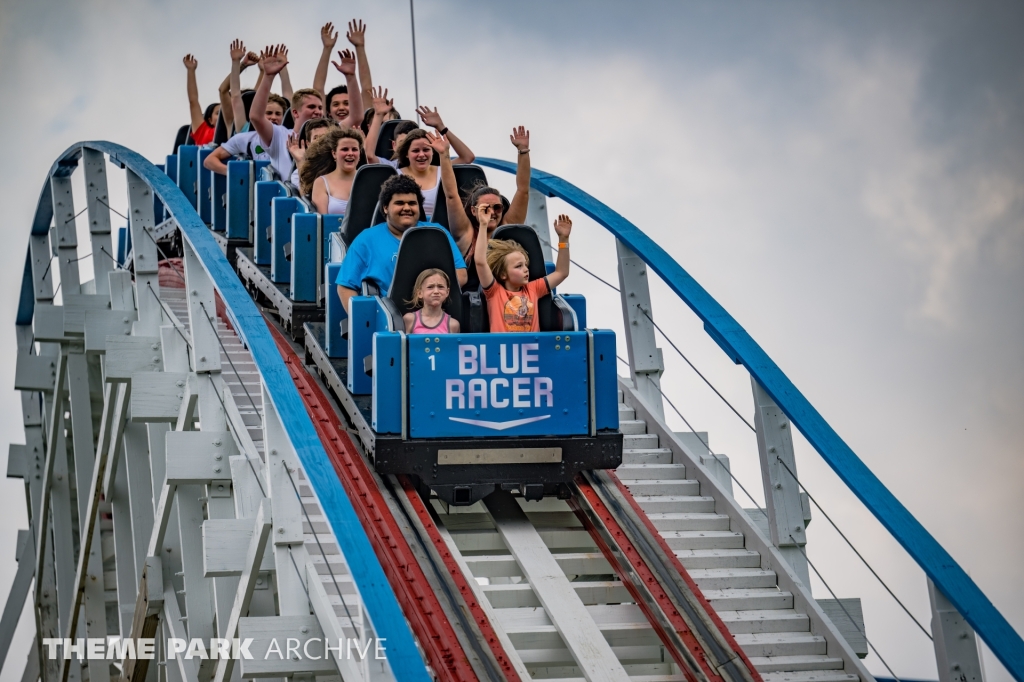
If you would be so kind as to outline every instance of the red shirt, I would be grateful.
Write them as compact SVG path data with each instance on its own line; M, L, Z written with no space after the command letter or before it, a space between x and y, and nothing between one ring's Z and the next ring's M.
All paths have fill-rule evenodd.
M519 291L509 291L495 279L489 288L483 289L487 301L490 332L539 332L539 316L537 312L537 300L551 292L546 276L530 282Z
M191 133L194 141L197 146L202 146L208 144L214 140L215 128L203 121L199 127Z

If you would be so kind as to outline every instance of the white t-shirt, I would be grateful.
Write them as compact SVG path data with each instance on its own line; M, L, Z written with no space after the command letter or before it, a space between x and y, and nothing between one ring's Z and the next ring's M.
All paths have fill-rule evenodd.
M300 180L299 171L297 166L293 171L290 177L290 182L294 187L299 188L300 184Z
M273 133L270 147L264 147L263 142L256 131L236 134L221 146L232 155L250 155L255 160L269 160L280 178L290 178L294 165L287 147L287 141L291 130L279 125L273 125Z
M378 162L380 163L389 165L397 170L398 168L398 161L396 160L389 159L382 157L378 157Z

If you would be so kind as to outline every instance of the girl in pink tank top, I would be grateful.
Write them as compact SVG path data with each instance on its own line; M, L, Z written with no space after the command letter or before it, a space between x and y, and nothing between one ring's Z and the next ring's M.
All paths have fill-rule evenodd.
M407 334L444 334L460 332L460 324L443 310L442 305L448 298L450 289L447 275L440 269L433 268L421 272L417 278L413 288L412 300L408 301L409 305L420 308L404 315L405 329Z

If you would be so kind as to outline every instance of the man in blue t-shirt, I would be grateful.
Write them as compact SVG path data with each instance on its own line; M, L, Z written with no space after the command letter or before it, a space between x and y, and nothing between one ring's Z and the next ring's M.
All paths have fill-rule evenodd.
M381 189L380 202L387 221L368 228L358 235L346 253L336 281L340 299L347 313L350 299L359 293L363 281L369 279L377 285L382 293L386 293L392 281L402 234L411 227L432 224L419 222L420 210L423 201L421 191L415 180L403 173L388 179ZM466 265L461 253L449 233L445 231L453 254L458 283L461 287L467 280Z

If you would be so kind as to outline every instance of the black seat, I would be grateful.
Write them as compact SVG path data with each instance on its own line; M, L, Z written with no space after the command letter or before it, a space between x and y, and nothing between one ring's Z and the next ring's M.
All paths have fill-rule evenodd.
M474 187L486 183L486 177L482 168L476 165L464 164L456 164L453 168L460 198L464 200L471 192ZM437 202L435 206L434 214L430 217L431 222L437 223L450 230L450 222L447 204L443 186L438 189Z
M449 279L450 285L449 296L443 307L447 313L462 324L462 297L457 278L454 258L447 235L443 229L431 226L409 228L403 235L399 247L394 276L388 294L388 298L396 309L399 317L414 310L409 303L412 297L414 284L420 273L431 268L436 268L445 272ZM396 329L403 329L400 318L396 323Z
M530 281L546 276L545 253L539 237L532 227L525 225L505 225L497 228L491 238L509 240L519 243L526 251L529 261ZM575 331L574 316L569 305L559 298L549 294L538 300L539 327L541 331Z
M377 217L379 210L377 206L382 186L388 179L396 174L395 170L387 164L367 164L357 170L353 181L347 208L340 230L345 245L350 245L363 230L383 220Z
M292 111L290 107L286 110L282 122L283 126L288 129L294 129L294 119Z
M379 158L391 159L394 151L392 146L395 136L395 128L400 124L404 122L400 118L394 120L386 121L382 124L376 145L374 153Z
M173 150L173 154L177 154L180 146L185 145L190 145L195 144L191 134L191 124L185 124L179 128L176 134Z

